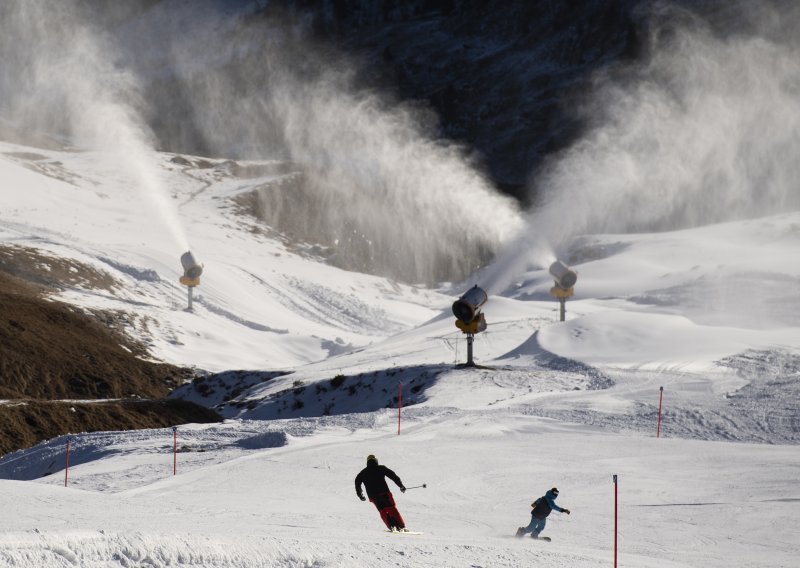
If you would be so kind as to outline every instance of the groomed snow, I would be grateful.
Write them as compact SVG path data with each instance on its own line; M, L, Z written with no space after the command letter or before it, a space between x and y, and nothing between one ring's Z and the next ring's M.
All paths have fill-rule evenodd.
M257 222L238 213L229 198L261 183L226 174L222 164L202 170L176 164L168 154L157 158L173 215L167 217L100 153L55 152L0 143L0 244L36 247L46 256L73 259L110 275L117 284L108 289L72 285L56 297L81 306L128 312L131 334L145 341L156 358L210 372L242 370L251 374L207 377L218 391L205 396L191 384L181 394L216 407L224 403L225 380L249 380L236 397L243 405L224 405L225 423L178 427L177 475L173 475L173 431L76 433L72 438L68 487L64 487L65 437L0 458L0 566L162 567L541 566L597 567L613 565L614 475L619 475L619 565L649 567L791 567L800 555L798 379L798 267L790 261L800 250L800 213L659 234L590 236L575 245L576 296L567 303L567 322L558 323L557 303L547 295L553 281L542 268L520 275L516 285L491 298L484 309L490 328L475 341L476 369L462 369L466 347L449 311L455 297L474 282L432 290L339 270L253 229ZM394 494L409 527L425 534L415 536L386 534L372 505L357 500L352 481L372 452L408 484L428 486ZM512 538L517 527L528 523L531 501L555 484L572 515L551 514L546 531L552 544ZM178 284L183 234L205 267L192 312L186 311L186 290ZM665 387L661 438L655 438L660 386ZM396 394L402 382L405 402L399 436ZM180 219L180 227L168 227L165 218Z

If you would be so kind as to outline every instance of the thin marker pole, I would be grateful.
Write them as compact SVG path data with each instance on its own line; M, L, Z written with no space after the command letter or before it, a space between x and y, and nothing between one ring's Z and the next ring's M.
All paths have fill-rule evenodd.
M177 427L173 426L172 431L173 429L173 475L176 476L177 458Z
M659 404L658 417L657 434L657 438L661 437L660 436L660 428L662 411L663 393L663 386L661 386L660 389L660 397Z
M402 396L402 382L399 383L398 398L398 427L397 434L400 435L401 421Z
M66 445L65 468L65 477L64 486L67 487L68 481L69 459L69 455L71 442L71 438L67 438Z
M614 490L614 568L617 568L618 544L618 477L615 473L613 476Z

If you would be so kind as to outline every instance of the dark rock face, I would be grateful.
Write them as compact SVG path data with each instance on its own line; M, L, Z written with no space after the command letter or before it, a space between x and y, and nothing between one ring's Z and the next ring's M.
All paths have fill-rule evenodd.
M462 2L384 2L381 10L359 8L360 2L337 2L333 17L317 26L325 33L343 40L348 49L364 54L370 69L403 97L426 100L439 116L441 134L475 148L484 158L485 164L497 185L519 198L525 198L522 187L546 155L567 145L582 127L573 110L594 70L637 52L637 7L648 3L641 0L624 0L616 2L538 1L514 2L484 1Z

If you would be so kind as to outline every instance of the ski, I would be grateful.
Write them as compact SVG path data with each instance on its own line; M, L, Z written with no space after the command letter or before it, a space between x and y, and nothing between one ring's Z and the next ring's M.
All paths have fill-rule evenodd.
M545 537L536 537L534 538L532 537L533 540L538 540L547 542L551 542L551 538L547 536L543 536Z
M405 535L420 535L424 534L422 532L405 530L406 531L388 530L384 531L390 534Z

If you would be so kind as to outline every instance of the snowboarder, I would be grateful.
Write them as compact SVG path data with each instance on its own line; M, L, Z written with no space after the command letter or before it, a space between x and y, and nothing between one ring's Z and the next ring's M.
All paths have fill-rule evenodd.
M384 477L391 479L400 489L404 493L406 489L399 477L390 469L385 466L378 464L377 458L370 454L367 458L367 466L355 477L355 489L357 495L362 501L366 501L361 488L362 483L366 489L367 497L376 507L380 514L381 518L389 530L406 531L405 524L402 517L396 507L392 494L389 489Z
M529 532L532 538L538 539L540 534L545 527L547 516L554 510L569 515L571 510L557 506L555 501L559 493L558 488L554 487L544 495L531 504L532 509L531 514L531 520L528 526L517 528L516 537L522 537ZM548 540L548 536L542 538Z

